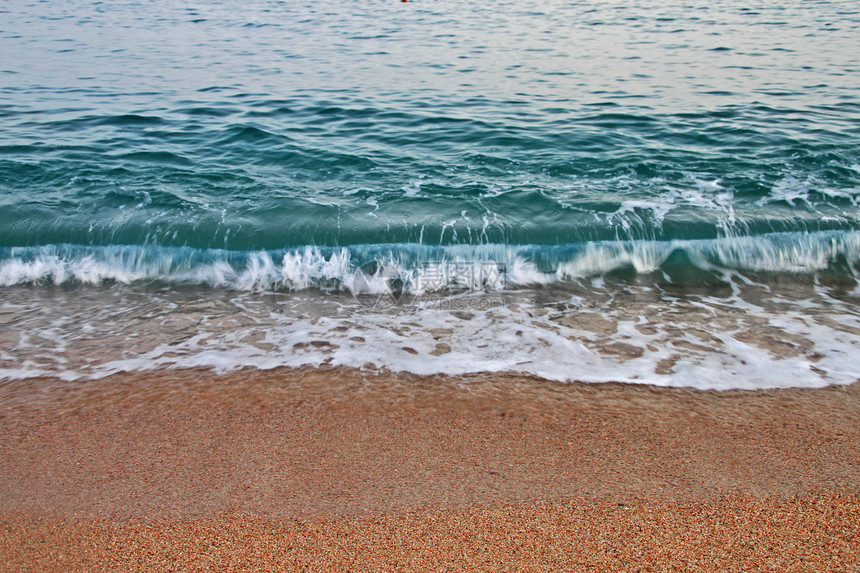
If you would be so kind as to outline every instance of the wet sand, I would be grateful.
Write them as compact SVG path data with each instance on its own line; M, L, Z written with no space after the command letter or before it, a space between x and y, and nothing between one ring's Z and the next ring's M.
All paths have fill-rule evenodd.
M617 385L557 384L510 374L449 378L309 368L238 372L223 376L192 370L117 375L98 381L72 383L48 379L0 382L0 571L266 570L566 570L703 570L860 571L860 386L753 392L712 392Z

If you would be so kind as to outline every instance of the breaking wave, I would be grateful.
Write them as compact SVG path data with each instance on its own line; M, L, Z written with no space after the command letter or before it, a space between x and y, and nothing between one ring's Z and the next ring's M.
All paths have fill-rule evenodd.
M116 283L194 285L245 291L286 291L305 290L373 292L390 287L392 279L403 292L416 293L462 289L494 291L533 285L569 282L618 272L639 275L660 272L670 275L682 272L686 278L729 271L809 274L824 271L855 277L860 255L860 232L784 233L703 240L642 241L604 241L551 246L494 244L433 246L408 243L335 247L308 246L277 251L236 251L183 247L54 245L0 249L0 286L27 285L77 286Z

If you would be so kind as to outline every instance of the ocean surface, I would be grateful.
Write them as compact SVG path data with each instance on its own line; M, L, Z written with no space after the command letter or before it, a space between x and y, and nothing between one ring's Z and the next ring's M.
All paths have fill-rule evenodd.
M0 380L48 375L71 379L132 370L197 366L216 368L339 365L425 374L516 371L555 380L614 381L712 389L823 386L860 380L860 7L853 1L658 0L456 2L431 0L324 3L295 0L99 2L6 0L0 7Z

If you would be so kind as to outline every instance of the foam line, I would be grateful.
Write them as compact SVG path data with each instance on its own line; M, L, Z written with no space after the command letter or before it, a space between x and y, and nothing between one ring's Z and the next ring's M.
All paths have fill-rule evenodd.
M436 247L409 243L339 247L308 246L280 251L236 251L150 246L100 246L57 245L0 249L0 286L31 284L60 285L83 285L149 283L186 284L245 291L352 290L357 276L366 278L364 285L397 275L402 292L417 293L463 289L495 290L540 284L563 283L626 269L642 275L664 269L670 262L698 271L725 270L812 273L840 266L840 271L855 275L854 267L860 260L860 232L835 231L814 233L781 233L753 236L737 236L706 240L642 241L606 241L547 246L537 245L466 244ZM387 276L377 276L382 268Z

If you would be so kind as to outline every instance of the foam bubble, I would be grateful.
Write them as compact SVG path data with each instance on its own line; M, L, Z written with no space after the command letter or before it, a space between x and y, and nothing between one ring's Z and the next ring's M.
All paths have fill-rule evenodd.
M689 265L693 271L731 271L811 273L834 267L853 276L855 263L860 262L860 231L835 231L813 233L775 233L754 236L729 235L715 239L689 240L623 240L551 245L460 244L433 246L417 244L360 245L333 248L307 246L279 251L235 251L141 246L99 247L64 245L27 248L0 249L0 287L26 284L85 285L155 283L197 285L243 291L290 291L312 289L351 292L355 275L364 265L382 263L397 272L403 293L418 293L467 289L497 290L509 286L563 283L606 274L623 268L645 275L663 269L671 257L675 264Z
M589 284L554 291L521 289L516 292L469 292L450 295L414 294L391 306L368 305L348 294L325 294L299 290L275 297L258 292L145 289L134 285L74 291L7 290L1 322L6 349L0 356L0 378L52 375L68 379L161 368L208 367L224 372L243 367L263 368L331 365L404 371L424 375L511 371L562 381L642 383L707 389L807 387L856 382L856 357L860 348L860 312L852 295L806 281L740 282L726 294L672 294L657 284L614 283L601 276ZM260 258L257 276L265 276L270 260ZM337 265L329 256L319 263Z

